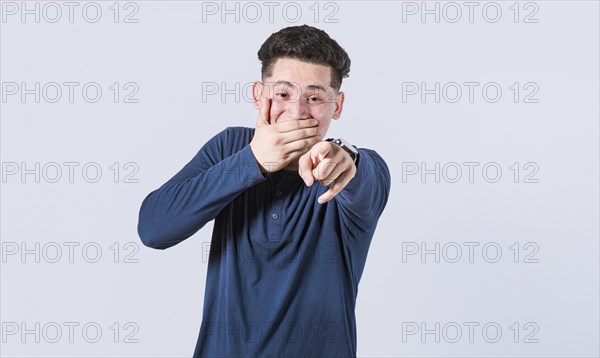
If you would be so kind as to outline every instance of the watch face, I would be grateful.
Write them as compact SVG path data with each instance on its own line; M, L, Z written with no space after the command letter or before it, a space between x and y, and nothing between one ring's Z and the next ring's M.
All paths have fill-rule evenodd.
M336 139L332 138L329 138L325 141L330 141L338 145L347 152L348 152L355 164L358 156L358 150L352 145L348 142L341 138Z
M339 142L341 142L342 146L348 151L352 153L353 157L355 157L358 153L356 149L353 145L341 138L339 138Z
M341 146L350 156L352 159L355 164L358 156L358 152L356 148L348 142L341 138L338 139L334 141Z

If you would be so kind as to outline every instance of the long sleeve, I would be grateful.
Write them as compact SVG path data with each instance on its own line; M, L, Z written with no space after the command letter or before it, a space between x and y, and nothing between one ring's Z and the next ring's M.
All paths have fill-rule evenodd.
M340 208L342 214L342 220L349 232L356 235L372 230L375 226L378 219L385 207L389 196L391 184L391 178L389 170L385 162L378 153L373 150L364 148L359 148L359 158L357 164L357 170L355 175L345 188L334 197Z
M245 190L266 179L259 167L249 145L238 138L234 138L232 128L227 128L209 140L199 151L194 158L166 183L146 196L142 203L139 214L138 233L144 245L157 249L165 249L175 245L191 236L212 220L234 199Z

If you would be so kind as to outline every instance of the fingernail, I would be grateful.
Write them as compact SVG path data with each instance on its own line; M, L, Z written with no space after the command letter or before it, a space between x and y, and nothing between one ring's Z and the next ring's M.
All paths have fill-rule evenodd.
M318 124L318 120L313 120L312 123L314 125Z

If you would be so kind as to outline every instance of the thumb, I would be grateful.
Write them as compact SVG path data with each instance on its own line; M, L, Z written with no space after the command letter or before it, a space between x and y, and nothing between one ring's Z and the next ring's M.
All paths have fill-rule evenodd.
M270 110L271 102L270 98L265 95L263 95L260 99L260 105L259 113L256 126L267 125L271 124L270 123Z

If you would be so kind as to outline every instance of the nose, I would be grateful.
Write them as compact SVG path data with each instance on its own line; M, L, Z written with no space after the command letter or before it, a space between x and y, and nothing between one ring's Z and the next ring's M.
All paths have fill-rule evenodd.
M304 119L311 118L309 108L309 104L304 100L300 98L291 100L286 103L285 111L287 115L285 117L289 119Z

